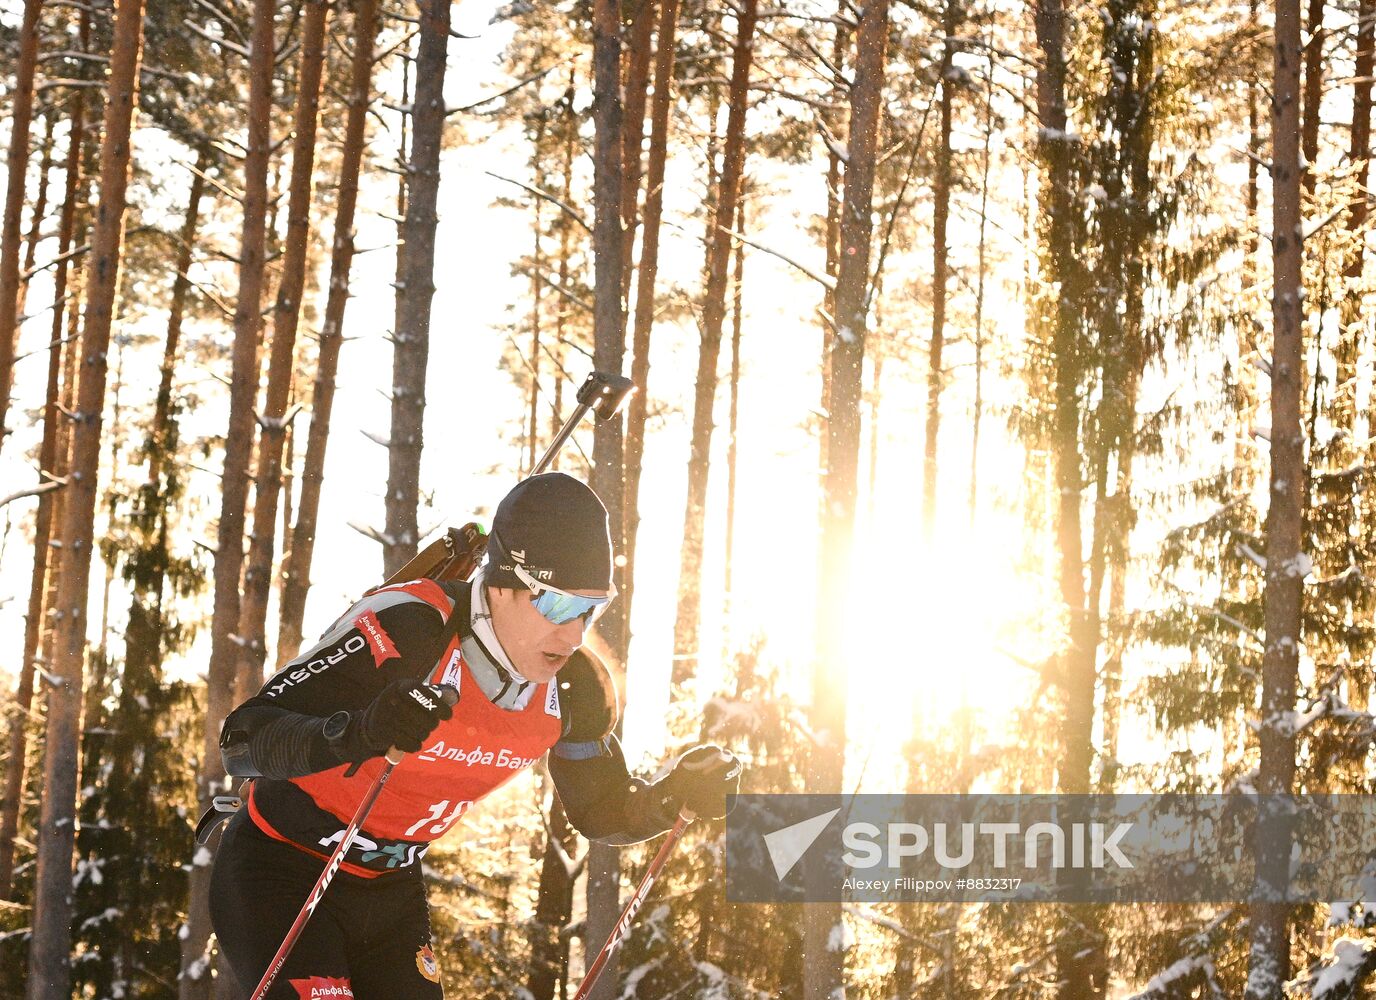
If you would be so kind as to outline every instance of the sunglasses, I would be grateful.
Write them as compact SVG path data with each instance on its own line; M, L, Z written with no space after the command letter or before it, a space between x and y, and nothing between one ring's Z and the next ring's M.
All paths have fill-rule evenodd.
M533 605L540 614L554 625L562 625L581 617L589 626L609 604L615 593L602 597L587 597L566 592L535 580L520 564L512 566L516 576L531 592Z

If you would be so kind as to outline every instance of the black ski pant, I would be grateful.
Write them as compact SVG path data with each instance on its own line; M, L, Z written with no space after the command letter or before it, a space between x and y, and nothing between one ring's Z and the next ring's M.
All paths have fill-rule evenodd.
M442 1000L439 970L432 949L424 882L418 869L367 879L341 872L337 873L266 996L274 1000ZM245 999L251 995L323 870L324 862L260 831L243 808L229 822L217 852L211 879L211 917L221 950Z

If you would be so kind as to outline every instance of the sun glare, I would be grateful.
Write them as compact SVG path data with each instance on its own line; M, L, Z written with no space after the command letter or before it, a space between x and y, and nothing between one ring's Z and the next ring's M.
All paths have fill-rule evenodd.
M1028 648L1037 641L1027 626L1037 602L1036 586L1018 571L1010 554L1013 540L985 529L978 534L963 531L945 532L931 544L887 545L882 559L876 563L876 532L863 532L857 537L852 570L851 598L845 612L845 634L854 652L845 666L849 680L850 734L859 754L898 760L903 743L916 732L930 735L949 722L960 708L968 705L987 728L1007 721L1026 695L1033 674L1020 663L1035 662L1037 654ZM882 770L874 771L874 782L889 780Z

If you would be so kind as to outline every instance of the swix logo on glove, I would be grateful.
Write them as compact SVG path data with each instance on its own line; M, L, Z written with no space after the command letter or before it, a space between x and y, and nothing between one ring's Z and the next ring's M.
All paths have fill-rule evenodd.
M355 619L354 624L368 641L376 666L380 667L386 660L400 657L400 653L380 623L375 612L369 610Z
M288 982L297 990L300 1000L337 1000L354 997L349 979L313 976L305 979L293 979Z
M423 688L412 688L409 693L412 698L422 707L428 711L433 711L438 706L434 699L428 696Z

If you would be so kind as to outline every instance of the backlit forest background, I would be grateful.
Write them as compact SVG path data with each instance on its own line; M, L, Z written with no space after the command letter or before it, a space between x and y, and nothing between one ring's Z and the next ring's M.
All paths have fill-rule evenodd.
M732 745L746 762L745 791L1086 792L1370 791L1376 643L1376 262L1370 170L1376 0L621 0L491 3L438 0L0 0L0 155L7 167L0 256L0 997L228 998L205 908L211 851L193 845L195 816L225 781L216 745L221 720L259 681L446 526L484 518L550 440L589 369L626 373L641 387L621 419L582 427L558 460L606 499L624 564L599 636L623 687L627 752L643 767L704 738ZM598 998L1359 997L1376 966L1375 900L1305 906L733 905L724 900L721 823L691 827ZM485 804L427 858L438 956L450 997L547 999L571 995L654 847L592 848L573 834L538 767ZM1257 836L1258 869L1285 875L1286 841Z

